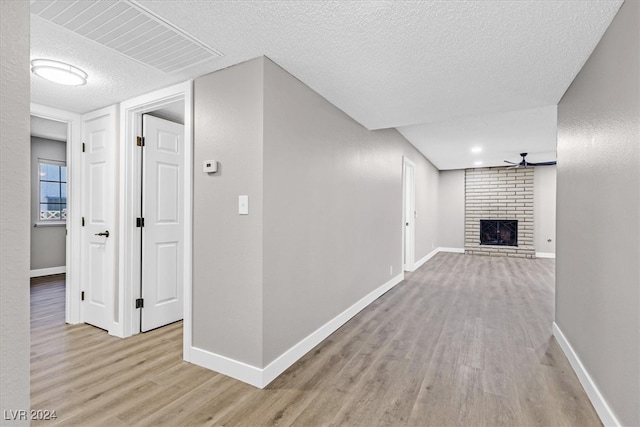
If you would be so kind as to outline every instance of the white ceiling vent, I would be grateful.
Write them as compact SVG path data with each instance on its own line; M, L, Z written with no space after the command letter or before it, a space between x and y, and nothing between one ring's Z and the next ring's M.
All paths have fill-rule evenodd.
M127 0L92 1L74 0L31 0L31 13L50 22L81 35L132 59L138 62L166 73L171 73L223 55L157 16L133 1Z

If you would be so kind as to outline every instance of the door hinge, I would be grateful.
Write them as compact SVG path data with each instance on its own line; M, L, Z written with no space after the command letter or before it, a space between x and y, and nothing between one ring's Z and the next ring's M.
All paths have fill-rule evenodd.
M143 308L143 299L141 298L139 298L135 300L135 307L136 309L141 308Z
M83 290L81 293L81 301L84 301L85 299L85 293Z
M82 152L85 152L85 144L83 141L82 146Z
M86 226L85 225L85 219L86 218L82 217L82 227Z
M136 227L144 227L144 218L142 218L138 217L137 219L136 217Z
M144 137L140 136L137 136L136 139L136 145L140 147L144 146L145 145L145 141Z

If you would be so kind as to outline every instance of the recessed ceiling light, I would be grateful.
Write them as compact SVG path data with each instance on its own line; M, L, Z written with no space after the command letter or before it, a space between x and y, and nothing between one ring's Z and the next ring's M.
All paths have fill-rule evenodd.
M82 70L69 64L54 60L36 59L31 62L32 66L31 71L36 75L52 82L70 86L78 86L86 84L88 75Z
M479 166L483 164L483 162L481 161L478 161L474 162L475 167L476 166Z
M482 147L473 147L472 149L471 147L471 152L474 153L480 153L482 151Z

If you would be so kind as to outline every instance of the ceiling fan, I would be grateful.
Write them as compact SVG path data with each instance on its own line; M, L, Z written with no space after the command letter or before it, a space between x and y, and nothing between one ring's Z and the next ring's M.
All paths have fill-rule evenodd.
M535 163L531 162L527 162L526 157L528 153L520 153L521 158L522 156L522 161L519 163L515 163L507 160L503 161L512 165L511 168L517 168L521 166L525 168L529 166L543 166L556 165L556 161L540 162Z

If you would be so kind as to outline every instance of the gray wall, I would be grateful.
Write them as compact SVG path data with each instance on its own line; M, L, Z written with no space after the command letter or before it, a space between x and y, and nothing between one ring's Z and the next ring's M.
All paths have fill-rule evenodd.
M560 102L558 110L558 158L556 302L556 321L604 397L622 424L626 426L640 426L640 243L640 66L638 29L640 25L640 2L626 1L597 47Z
M556 228L556 166L542 166L534 168L534 244L536 252L551 254L555 254Z
M0 391L1 411L30 410L29 385L30 365L29 248L30 182L29 105L30 93L29 52L29 2L1 1L0 6L0 220L1 233L0 246ZM4 425L19 424L4 420L4 415L0 421ZM28 425L28 421L20 423Z
M416 167L415 173L416 187L416 219L415 262L419 261L439 246L438 245L439 199L438 198L440 173L435 167L407 141L398 132L398 135L406 145L404 149L407 157L415 163ZM392 157L389 161L393 161Z
M66 266L66 229L65 224L34 227L38 217L38 159L66 162L66 142L47 139L31 136L31 143L31 253L31 261L30 266L31 270Z
M263 210L262 206L263 190L263 59L259 58L197 79L194 83L194 171L193 302L193 345L254 366L262 366L262 340ZM210 175L201 172L202 161L214 159L220 163L218 173ZM249 195L249 215L238 216L238 195Z
M420 259L435 247L436 239L438 174L436 169L395 130L369 131L271 61L265 59L264 126L264 366L363 297L402 271L402 159L404 155L416 164L416 203L419 222L416 228L416 260Z
M263 367L360 299L402 272L402 157L406 156L416 163L417 223L416 260L428 254L437 243L437 203L438 171L395 130L368 131L310 89L266 58L259 58L195 80L195 139L194 160L196 165L207 159L218 159L222 172L211 176L195 173L194 183L194 346L259 367ZM241 194L249 194L250 215L237 215L237 196Z
M454 170L440 171L439 178L439 194L438 203L439 207L438 246L443 247L464 249L465 219L465 170Z

